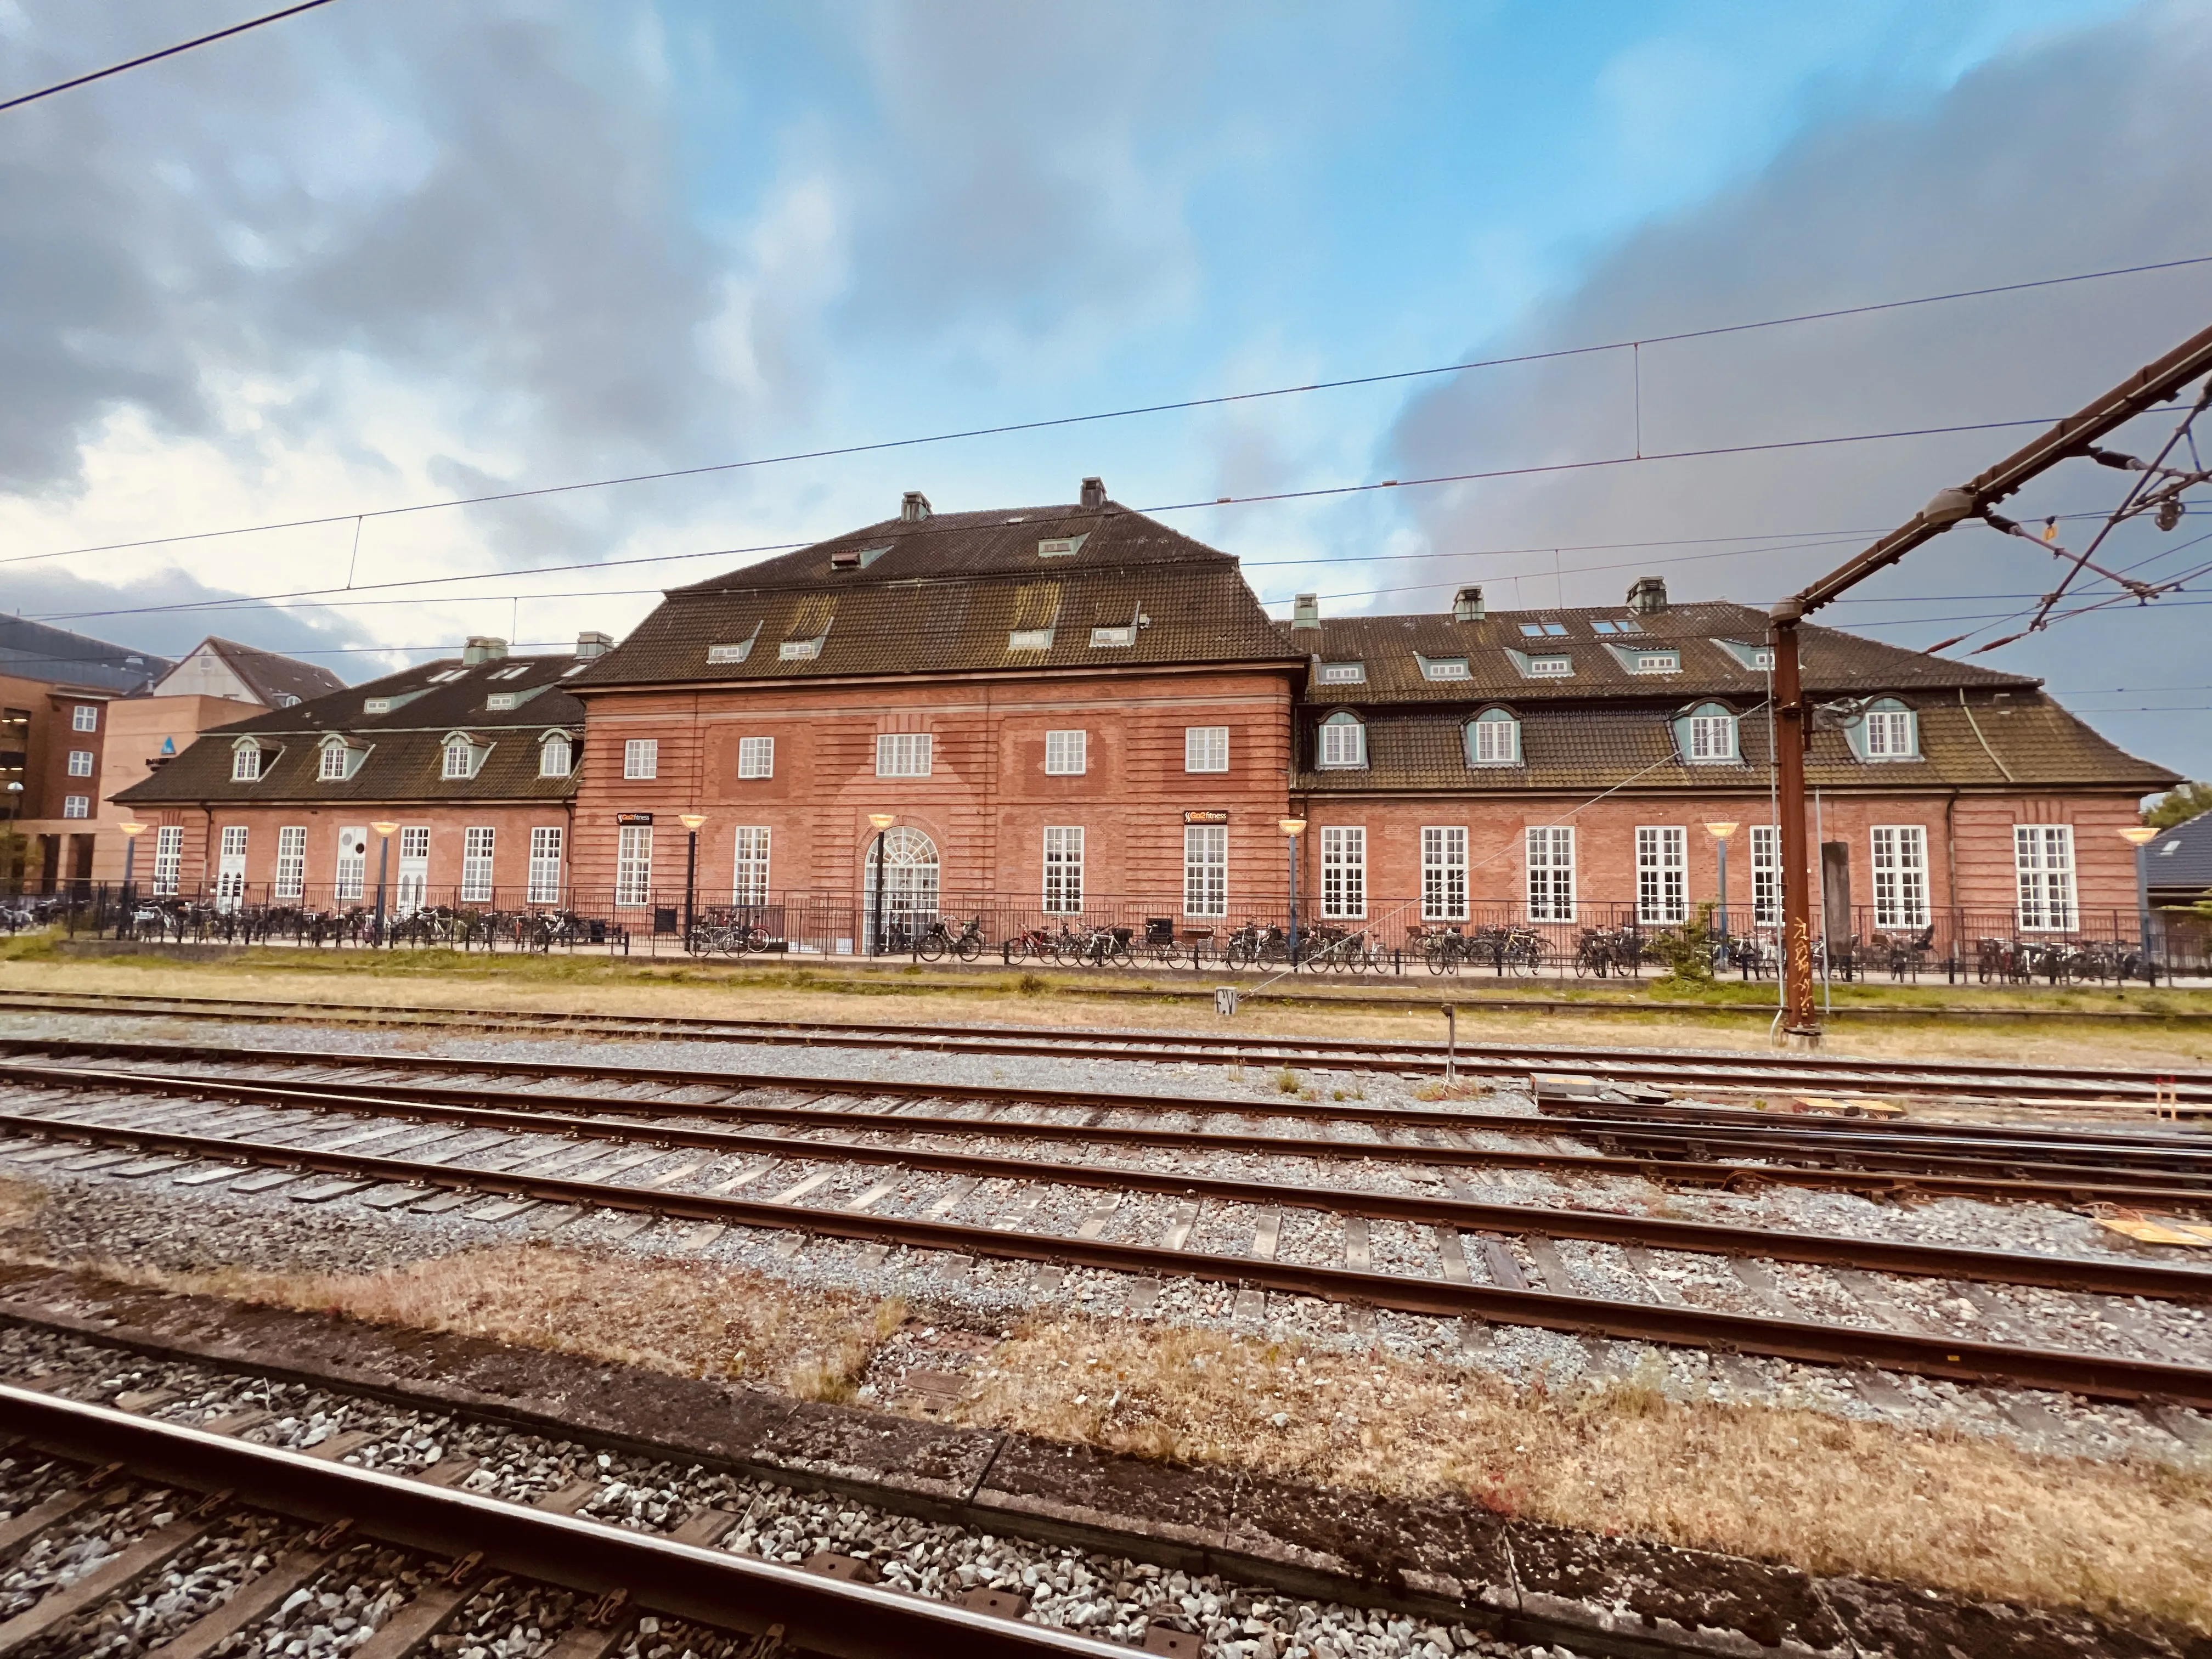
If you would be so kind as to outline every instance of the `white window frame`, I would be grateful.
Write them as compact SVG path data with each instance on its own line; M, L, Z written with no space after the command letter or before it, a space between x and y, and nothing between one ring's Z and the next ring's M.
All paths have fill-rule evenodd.
M253 744L242 744L234 749L231 781L257 781L262 775L263 750Z
M1472 767L1510 766L1520 763L1520 723L1517 718L1506 715L1480 715L1468 722L1468 735L1463 744L1468 764Z
M650 903L652 890L653 826L648 824L619 825L614 902L617 906L628 908L643 908Z
M1049 915L1080 915L1085 904L1085 832L1082 826L1047 826L1042 830L1042 908Z
M1325 826L1320 830L1322 912L1326 920L1360 920L1366 915L1366 847L1364 826Z
M933 762L933 734L927 732L878 733L876 743L876 775L882 777L927 777L932 775Z
M555 904L560 901L562 882L562 845L565 835L562 825L532 826L530 836L526 902L533 904Z
M79 705L73 706L71 730L81 732L91 732L99 730L100 705Z
M366 845L369 834L365 826L339 826L339 850L335 867L332 896L334 902L359 901L365 897L367 881L367 860ZM349 854L346 849L349 836L360 836L363 849L358 855Z
M1424 678L1431 683L1464 682L1471 678L1468 660L1462 657L1429 659L1425 657L1420 659Z
M1865 714L1863 740L1864 758L1871 763L1917 759L1917 717L1911 709L1872 709Z
M1319 729L1317 763L1322 769L1364 769L1367 764L1364 724L1358 717L1346 713L1332 714L1322 721Z
M64 797L63 817L65 819L89 817L90 796L72 794Z
M1229 771L1229 727L1225 726L1186 726L1184 769L1185 774L1206 774L1225 773Z
M657 779L658 740L653 738L629 738L624 741L623 776L625 781L652 781Z
M2017 824L2014 825L2018 923L2022 931L2072 932L2077 925L2073 825L2068 824Z
M1527 826L1524 831L1528 920L1532 922L1571 923L1577 920L1574 830L1571 825Z
M1183 915L1194 918L1223 918L1228 915L1227 857L1228 836L1226 824L1185 824ZM1226 728L1190 728L1194 730L1223 730Z
M1329 684L1357 684L1364 683L1364 661L1322 663L1319 675L1319 683Z
M1044 770L1048 775L1082 775L1087 773L1087 729L1060 729L1046 731Z
M347 777L349 753L347 746L342 744L325 744L319 753L318 769L318 781L343 781ZM446 775L453 775L450 770L450 745Z
M88 777L94 775L96 757L94 750L69 750L66 769L67 775L74 777Z
M248 826L231 824L220 827L216 894L217 903L226 908L235 908L243 899L246 880L246 870L249 843Z
M1638 826L1635 829L1638 890L1638 921L1643 925L1676 926L1688 920L1686 866L1686 828L1682 826Z
M1680 653L1671 651L1638 651L1633 654L1632 672L1642 675L1678 673L1680 670Z
M394 901L399 915L411 915L428 903L429 854L431 830L428 825L403 825L398 830Z
M769 778L774 773L775 738L771 735L740 736L738 746L738 777L742 780Z
M297 900L304 895L307 829L303 825L286 825L278 828L272 898Z
M540 777L566 777L574 770L574 744L565 734L547 737L540 743Z
M1927 831L1923 825L1877 825L1869 829L1874 898L1874 927L1883 928L1925 928L1929 920Z
M1683 758L1691 764L1715 764L1732 763L1738 759L1738 719L1733 713L1697 714L1688 716L1688 741Z
M173 896L178 893L180 881L183 841L182 825L162 825L157 827L154 863L153 890L156 896Z
M463 903L490 904L494 896L494 865L496 846L496 831L495 826L471 826L465 828L459 900Z
M743 906L763 906L769 902L770 890L772 842L771 828L765 826L738 826L734 830L732 902Z
M1770 927L1779 926L1781 898L1780 890L1781 866L1778 826L1769 824L1749 826L1753 927Z
M1421 830L1422 867L1422 916L1426 921L1463 921L1468 917L1468 829L1464 826L1424 826Z
M477 774L477 752L476 746L462 739L455 738L444 746L441 778L449 781L465 781L473 778Z
M1528 658L1528 678L1573 678L1572 658L1565 655L1532 656Z

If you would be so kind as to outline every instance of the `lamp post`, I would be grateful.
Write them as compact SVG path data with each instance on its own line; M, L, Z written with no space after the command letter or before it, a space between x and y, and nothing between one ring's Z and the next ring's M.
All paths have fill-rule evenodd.
M380 838L379 868L375 916L374 927L374 942L380 946L386 945L386 888L390 838L400 828L397 822L390 821L375 821L369 827Z
M871 958L878 954L884 929L883 906L884 890L884 853L886 831L896 823L896 814L877 813L869 815L869 822L875 829L873 902L868 943L868 954Z
M688 952L694 949L696 859L699 831L707 820L706 816L693 811L679 815L679 822L687 831L687 858L684 930L684 947Z
M1741 826L1737 821L1706 823L1705 828L1717 842L1718 863L1718 914L1720 936L1724 947L1729 938L1727 856L1729 839Z
M1294 970L1298 959L1298 873L1300 838L1306 827L1306 819L1286 817L1279 821L1278 829L1286 836L1290 861L1289 957Z
M2151 951L2151 935L2145 848L2160 831L2147 824L2122 827L2117 833L2134 848L2137 896L2139 943L2147 981L2155 984Z
M134 909L133 881L136 840L149 826L142 822L132 820L121 823L117 826L125 839L126 848L125 866L123 877L119 926L128 923ZM118 938L123 936L119 930Z
M15 884L19 893L21 890L20 878L15 867L18 853L15 826L20 819L20 813L25 786L21 781L12 781L6 786L9 801L7 848L8 866L4 873L9 879Z

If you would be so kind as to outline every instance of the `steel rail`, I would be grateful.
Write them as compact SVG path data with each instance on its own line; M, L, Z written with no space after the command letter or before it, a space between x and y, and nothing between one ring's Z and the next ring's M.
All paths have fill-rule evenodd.
M1456 1196L1449 1199L1165 1171L839 1140L811 1140L509 1111L492 1107L392 1103L383 1115L527 1134L770 1156L790 1162L841 1161L1011 1181L1211 1199L1258 1207L1285 1206L1478 1232L1514 1233L1730 1256L1758 1256L1802 1263L2183 1301L2212 1300L2212 1273L2135 1262L1968 1249L1638 1217L1612 1212L1516 1206ZM257 1089L240 1097L354 1115L375 1114L379 1103L354 1097L322 1103L307 1092ZM70 1139L108 1127L94 1120L0 1112L0 1129L44 1126L47 1134ZM314 1150L246 1139L266 1150L255 1161L284 1163L291 1152ZM1452 1162L1427 1148L1393 1148L1400 1162ZM63 1074L82 1086L104 1088L126 1074ZM900 1117L854 1126L872 1128L911 1124Z
M352 1532L435 1557L480 1556L483 1567L598 1597L617 1592L637 1609L755 1636L781 1624L787 1646L839 1659L908 1659L915 1654L956 1653L978 1659L1034 1659L1045 1654L1127 1659L1128 1647L1054 1627L988 1615L890 1589L834 1579L775 1562L540 1509L0 1383L0 1427L69 1458L98 1465L120 1462L137 1479L228 1497L232 1504L318 1525L349 1520Z
M1969 1382L2057 1390L2097 1398L2166 1401L2212 1409L2212 1370L2165 1362L1905 1334L1798 1320L1442 1280L1056 1235L1031 1235L977 1225L507 1172L489 1171L344 1152L0 1115L0 1129L69 1137L199 1158L301 1168L330 1175L447 1190L479 1191L585 1208L600 1208L1004 1259L1060 1263L1161 1279L1184 1277L1438 1317L1476 1317L1500 1323L1746 1353L1825 1364L1869 1365Z
M2024 1155L2021 1140L1978 1148L1971 1126L1926 1136L1929 1152L1838 1139L1856 1130L1761 1121L1755 1127L1655 1127L1644 1117L1554 1116L1314 1103L1218 1100L1182 1096L1103 1096L1094 1091L793 1078L770 1073L712 1074L593 1062L471 1061L412 1055L333 1054L271 1050L244 1053L309 1066L583 1076L632 1083L820 1091L861 1098L945 1099L1069 1109L1272 1117L1363 1124L1376 1129L1484 1130L1526 1137L1570 1133L1613 1156L1626 1145L1645 1148L1639 1166L1673 1152L1669 1162L1708 1172L1669 1176L1711 1184L1714 1150L1744 1146L1763 1158L1795 1155L1803 1162L1733 1166L1778 1183L1887 1192L1901 1184L1966 1195L2054 1201L2201 1205L2212 1198L2212 1147L2190 1137L2054 1137L2039 1131L2035 1146L2060 1150L2078 1162L2056 1163ZM58 1039L0 1043L0 1052L92 1054L125 1059L237 1060L242 1051L202 1047ZM636 1098L515 1094L515 1100L550 1101L574 1109L769 1118L783 1109L734 1103L672 1103ZM1547 1152L1517 1155L1472 1148L1462 1161L1602 1172L1583 1154ZM418 1085L316 1081L314 1089L393 1100L453 1098L454 1090ZM965 1133L991 1129L1067 1138L1076 1126L996 1124L988 1120L949 1119ZM2148 1185L2114 1179L2142 1164L2166 1179ZM179 1084L228 1087L220 1076L175 1073ZM0 1076L52 1071L55 1067L0 1061ZM1098 1139L1138 1132L1084 1125ZM909 1127L933 1121L902 1114L896 1127ZM854 1119L843 1111L791 1120ZM1255 1144L1239 1135L1214 1144L1233 1147ZM1874 1180L1878 1168L1911 1180ZM238 1086L296 1086L252 1079Z
M2212 1103L2212 1071L2109 1069L1971 1061L1916 1062L1824 1054L1818 1062L1763 1054L1470 1042L1448 1057L1444 1045L1328 1037L1291 1040L1222 1034L1163 1034L1077 1029L1046 1034L1018 1027L854 1023L813 1025L699 1016L569 1014L526 1010L478 1012L416 1005L378 1006L211 998L135 998L10 990L0 994L0 1010L21 998L40 1011L97 1013L215 1012L240 1020L382 1026L422 1024L665 1036L787 1046L884 1047L936 1052L1064 1056L1196 1063L1304 1066L1337 1060L1389 1070L1442 1075L1448 1066L1474 1076L1518 1076L1531 1071L1599 1068L1617 1080L1719 1083L1719 1086L1812 1090L1887 1089L1893 1092L2008 1097L2033 1093L2065 1102L2154 1103L2165 1077L2184 1103Z

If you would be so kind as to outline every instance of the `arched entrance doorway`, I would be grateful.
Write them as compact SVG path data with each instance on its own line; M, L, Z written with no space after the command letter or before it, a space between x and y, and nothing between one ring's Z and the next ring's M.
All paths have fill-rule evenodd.
M937 915L940 863L932 838L921 830L901 825L870 840L864 870L866 934L876 952L905 950ZM880 885L880 927L877 913L879 882L878 847L881 850Z

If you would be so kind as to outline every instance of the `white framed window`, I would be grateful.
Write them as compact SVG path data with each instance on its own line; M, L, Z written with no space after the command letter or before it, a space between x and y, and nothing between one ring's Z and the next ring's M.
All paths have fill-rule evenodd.
M723 665L742 663L748 659L753 641L750 640L736 643L710 644L707 654L707 662L711 665Z
M548 904L558 902L562 890L563 829L560 826L538 826L532 828L527 872L526 902Z
M263 751L258 746L248 744L241 745L234 750L231 779L234 781L255 781L261 776Z
M1528 673L1530 678L1559 678L1573 677L1571 657L1563 655L1530 656L1528 662Z
M465 827L459 898L463 903L489 903L492 901L494 888L493 874L495 830L492 826Z
M2076 926L2073 827L2063 825L2014 825L2014 838L2019 924L2024 930L2069 931Z
M173 896L178 893L180 878L183 840L182 825L163 825L157 827L154 865L154 891L156 896Z
M1524 637L1537 638L1547 636L1564 636L1567 631L1564 624L1557 622L1525 622L1519 624L1519 631Z
M1044 769L1048 775L1085 775L1087 770L1087 730L1048 730L1046 734Z
M1781 903L1780 890L1781 865L1778 827L1771 825L1753 825L1749 829L1753 926L1773 927L1779 925Z
M245 891L248 832L246 825L224 825L220 831L216 895L218 903L227 908L235 907L242 899Z
M1465 681L1470 678L1468 664L1465 658L1428 659L1425 657L1420 659L1424 678L1431 682Z
M465 740L456 738L446 744L443 755L442 778L448 780L465 780L473 777L476 772L477 753L475 747Z
M615 904L634 908L648 904L651 895L653 825L629 824L619 826L616 878Z
M307 831L306 826L282 826L278 829L273 896L279 899L298 899L303 896Z
M1320 831L1322 915L1328 919L1358 919L1365 916L1366 876L1365 837L1364 826L1327 826Z
M574 753L571 740L566 734L554 734L541 742L539 775L546 777L566 777L574 769Z
M1574 829L1570 826L1534 826L1525 830L1528 920L1533 922L1573 922L1576 918L1574 853Z
M1870 832L1875 903L1874 926L1885 928L1925 927L1929 919L1926 832L1923 826L1874 826Z
M1506 711L1493 709L1479 715L1466 726L1464 738L1467 763L1472 767L1518 765L1520 762L1520 722Z
M358 901L364 897L366 877L368 832L365 827L351 826L340 829L333 892L335 901Z
M1431 826L1421 829L1423 920L1427 921L1465 921L1468 915L1468 830L1462 826Z
M741 779L761 779L773 776L774 769L775 739L773 736L750 736L739 738L738 755L738 776Z
M402 826L398 832L398 858L394 899L398 915L411 915L427 904L430 830L428 825Z
M72 717L72 730L80 732L90 732L99 730L100 705L80 705L73 706Z
M1011 651L1048 651L1054 646L1056 629L1048 628L1008 630L1007 648Z
M1091 629L1090 644L1092 648L1115 648L1133 647L1136 641L1137 629L1133 623L1116 626L1099 626Z
M1320 683L1329 684L1353 684L1364 683L1364 662L1325 663L1320 667Z
M1355 716L1341 710L1328 717L1319 728L1319 767L1328 769L1360 769L1366 765L1364 724Z
M767 826L739 826L734 830L735 843L732 900L737 905L757 906L767 904L769 896L771 830Z
M63 817L67 818L87 818L89 815L90 799L88 795L72 794L64 797Z
M1675 925L1687 920L1686 878L1686 835L1684 828L1676 826L1647 826L1636 828L1638 886L1638 916L1640 923L1657 925Z
M1711 763L1731 762L1737 758L1737 722L1735 715L1723 712L1698 712L1688 719L1688 740L1685 758L1693 763Z
M1865 757L1869 761L1911 759L1917 757L1917 719L1912 710L1899 708L1871 709L1864 717L1863 742Z
M67 775L76 777L88 777L93 775L95 758L94 751L71 750L69 753L67 763Z
M1084 829L1079 826L1048 826L1043 829L1042 907L1047 913L1078 914L1084 907Z
M349 751L345 745L335 743L325 745L319 752L318 775L319 781L343 781L348 776ZM457 775L452 769L452 750L449 747L445 776ZM465 754L465 745L455 745L462 748ZM465 769L459 775L467 775Z
M1638 674L1671 674L1680 672L1680 663L1679 654L1671 652L1638 652L1632 659L1632 672Z
M1185 728L1185 773L1226 773L1229 769L1229 727L1221 726L1193 726Z
M880 733L877 738L876 775L885 777L924 777L931 775L933 755L932 733Z
M647 781L657 779L658 740L650 738L632 738L624 741L623 778L632 781Z
M779 645L779 659L784 661L815 660L819 658L823 643L821 636L811 639L783 641Z
M1227 858L1227 825L1189 824L1185 826L1184 915L1193 917L1224 917L1227 913L1226 873Z

